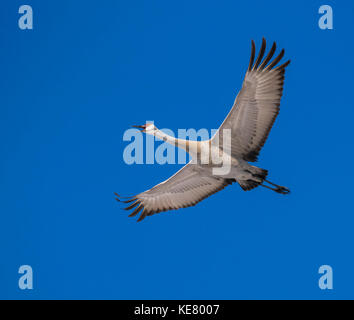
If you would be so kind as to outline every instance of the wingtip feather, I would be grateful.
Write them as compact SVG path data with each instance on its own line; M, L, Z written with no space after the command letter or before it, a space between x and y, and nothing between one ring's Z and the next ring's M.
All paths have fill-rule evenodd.
M254 40L251 40L251 55L249 63L248 71L251 71L252 69L253 64L255 56L255 51L256 49Z

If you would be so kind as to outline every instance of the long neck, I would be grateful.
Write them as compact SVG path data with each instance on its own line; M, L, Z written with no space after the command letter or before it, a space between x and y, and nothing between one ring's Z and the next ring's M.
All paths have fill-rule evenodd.
M197 141L193 141L175 138L165 133L158 129L157 128L154 132L154 136L161 140L162 140L168 143L177 147L181 148L190 153L194 153L196 154L200 152L199 142Z

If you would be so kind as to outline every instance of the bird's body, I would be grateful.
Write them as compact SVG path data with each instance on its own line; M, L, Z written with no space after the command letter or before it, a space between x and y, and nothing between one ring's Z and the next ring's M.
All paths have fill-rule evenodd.
M279 193L285 194L290 191L286 188L275 184L265 179L269 171L254 166L249 163L257 161L258 155L266 140L277 115L279 111L280 99L282 95L285 68L291 61L275 67L284 55L284 50L270 63L276 48L275 42L267 56L263 59L266 44L263 38L262 47L254 64L255 46L253 40L251 58L242 88L235 100L233 107L215 135L210 140L196 141L177 139L166 134L158 129L152 123L140 127L145 133L153 135L159 139L176 146L184 149L191 155L192 161L167 180L148 190L126 200L122 200L117 194L117 200L129 203L127 210L134 209L130 216L134 216L141 212L138 222L150 215L163 211L192 206L214 193L235 182L239 183L243 190L247 191L259 186L263 186Z

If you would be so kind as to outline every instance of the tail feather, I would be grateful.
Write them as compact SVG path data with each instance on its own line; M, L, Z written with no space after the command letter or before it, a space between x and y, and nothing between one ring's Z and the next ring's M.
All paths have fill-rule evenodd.
M268 174L268 170L260 168L255 166L251 166L251 169L250 170L253 175L258 178L262 179L262 181L265 180Z
M248 191L253 189L257 187L260 183L253 180L238 180L238 182L241 187L244 191Z
M246 191L252 190L258 186L263 183L263 182L266 178L268 174L268 171L264 169L254 166L250 166L249 171L252 175L254 179L242 180L238 180L238 182L243 190Z

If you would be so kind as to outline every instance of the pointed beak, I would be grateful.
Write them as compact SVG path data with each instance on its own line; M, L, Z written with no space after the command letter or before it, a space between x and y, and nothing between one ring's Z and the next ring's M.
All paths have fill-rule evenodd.
M144 131L146 127L146 125L140 125L142 126L137 125L133 125L132 127L140 129L142 131Z

